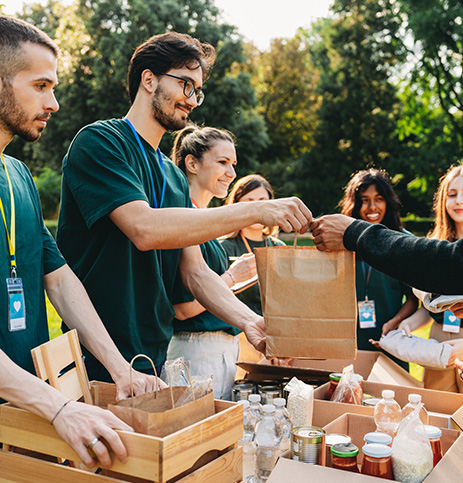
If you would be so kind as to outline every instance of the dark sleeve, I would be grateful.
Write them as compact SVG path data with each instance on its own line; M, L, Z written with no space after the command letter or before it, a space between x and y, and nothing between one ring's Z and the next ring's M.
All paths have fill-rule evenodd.
M347 250L354 251L367 263L378 270L411 286L429 292L450 295L456 295L463 294L463 239L453 243L431 239L415 237L391 230L382 225L374 225L361 220L356 220L348 228L344 234L343 242Z

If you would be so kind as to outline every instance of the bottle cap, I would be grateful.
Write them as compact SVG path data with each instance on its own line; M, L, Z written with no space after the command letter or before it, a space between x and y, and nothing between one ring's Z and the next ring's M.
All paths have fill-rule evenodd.
M343 457L350 457L357 456L359 452L359 450L357 446L352 443L338 443L333 445L330 449L332 454L336 456Z
M248 396L248 400L251 402L260 402L261 400L261 395L259 394L252 394Z
M379 458L383 458L386 457L391 456L392 450L392 448L386 445L382 444L373 443L371 444L365 444L362 448L363 453L368 456Z
M409 394L408 399L409 402L416 404L416 403L420 403L422 399L421 395L417 394Z
M264 404L262 408L264 413L273 413L275 410L275 406L272 404Z
M286 400L283 398L277 398L273 399L273 404L277 407L284 407L286 404Z
M386 433L378 432L371 432L366 434L365 433L364 439L365 443L370 444L374 443L388 445L392 443L392 436Z
M392 390L383 390L382 393L382 397L387 399L392 398L394 398L395 394L396 393Z
M244 409L248 409L250 406L250 402L247 400L240 400L236 402L240 403L239 404L243 405Z
M429 438L432 439L440 438L442 435L442 431L440 428L430 425L424 425L425 427L426 432Z

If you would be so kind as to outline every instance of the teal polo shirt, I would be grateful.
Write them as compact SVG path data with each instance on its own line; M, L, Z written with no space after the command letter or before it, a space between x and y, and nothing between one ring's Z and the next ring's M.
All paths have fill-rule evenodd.
M158 250L140 251L110 219L108 215L117 207L136 200L144 200L154 207L150 173L142 152L128 124L120 118L93 123L80 131L71 144L63 162L62 196L57 233L58 246L72 268L83 283L95 307L111 337L122 354L129 361L137 354L146 354L157 366L163 362L173 331L172 321L174 316L172 300L177 274L180 250ZM164 155L166 186L162 208L177 207L192 208L186 176ZM156 196L159 204L163 183L163 173L155 150L141 138L152 171ZM147 370L151 367L148 361L141 359L135 364L137 369Z

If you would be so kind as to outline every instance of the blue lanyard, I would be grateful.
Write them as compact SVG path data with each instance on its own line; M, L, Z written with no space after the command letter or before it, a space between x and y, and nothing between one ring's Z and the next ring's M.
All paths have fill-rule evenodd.
M141 150L147 165L149 172L151 180L153 199L154 208L161 208L163 203L165 193L166 185L166 179L165 170L163 162L161 153L158 147L156 151L161 168L162 170L163 180L160 205L158 207L156 192L155 194L155 189L153 176L150 164L145 150L141 142L140 138L138 134L131 123L126 117L124 120L130 127Z
M365 288L365 300L368 300L368 286L371 274L372 267L367 265L365 262L362 261L361 263L362 265L362 269L364 278ZM367 266L368 266L368 273L366 273L365 268Z

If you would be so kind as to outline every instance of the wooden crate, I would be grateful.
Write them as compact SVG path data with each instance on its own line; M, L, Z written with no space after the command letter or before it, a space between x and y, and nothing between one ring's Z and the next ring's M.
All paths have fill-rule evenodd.
M114 458L111 470L120 474L156 482L167 482L175 478L179 482L230 483L242 481L242 450L236 446L243 433L243 407L231 402L215 400L215 415L163 438L128 432L117 431L127 449L129 457L125 465ZM0 407L0 442L19 447L74 461L80 461L77 455L58 435L49 422L27 411L6 404ZM95 400L104 407L107 402L99 393L98 382L96 392L97 396ZM3 479L3 468L0 467L0 481L24 481ZM93 475L96 481L106 481L99 475ZM2 454L3 460L10 459L8 455ZM194 465L199 461L202 466ZM95 384L92 389L95 395ZM43 462L35 464L42 466Z

